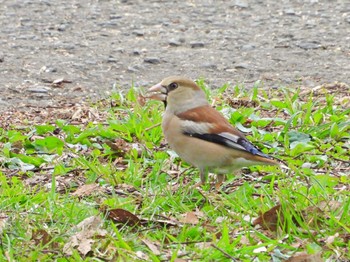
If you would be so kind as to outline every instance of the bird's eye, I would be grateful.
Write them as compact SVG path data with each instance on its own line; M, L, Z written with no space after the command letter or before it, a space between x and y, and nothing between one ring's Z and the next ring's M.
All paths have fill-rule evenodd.
M171 91L177 88L178 86L178 84L174 82L170 84L169 84L168 88L169 86L169 91Z

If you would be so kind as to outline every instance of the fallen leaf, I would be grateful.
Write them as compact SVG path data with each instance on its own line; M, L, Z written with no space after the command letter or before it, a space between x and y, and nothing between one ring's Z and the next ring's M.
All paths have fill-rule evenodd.
M152 251L154 255L160 255L161 253L157 245L154 243L146 239L141 239L144 244Z
M101 218L98 216L90 216L82 221L78 224L76 225L76 229L84 230L85 229L95 230L99 228L101 226L102 222Z
M323 262L324 260L322 258L320 253L315 254L297 253L295 255L289 258L286 262Z
M162 226L182 226L182 223L174 219L170 219L170 218L166 220L167 219L154 219L142 218L141 221L143 223L151 223L160 224Z
M258 218L253 221L253 226L260 225L263 229L267 229L271 231L276 231L278 226L278 222L283 223L284 218L282 213L281 210L281 205L277 205L275 206L258 217Z
M146 102L146 98L141 94L139 94L137 98L137 103L138 101L139 105L144 106Z
M73 120L78 120L82 118L83 112L82 108L78 108L73 114L71 118Z
M112 220L117 223L120 223L125 224L131 226L139 225L140 224L140 220L137 216L126 210L122 209L113 209L108 211L108 218Z
M264 246L260 247L259 247L253 250L253 253L258 254L258 253L262 253L267 251L267 248Z
M118 138L113 141L107 140L103 141L114 151L115 151L118 156L125 156L125 154L129 152L132 149L132 145L126 142L125 140Z
M335 212L342 207L342 203L339 202L334 200L330 200L332 201L322 201L317 205L318 207L326 212Z
M73 249L76 249L84 256L92 250L92 246L95 241L95 237L101 238L107 234L107 231L103 229L100 229L102 222L101 218L97 216L92 216L85 219L73 228L80 231L71 236L64 246L62 251L67 255L73 255Z
M174 262L185 262L190 261L185 259L180 258L175 258Z
M180 222L190 224L195 225L199 223L199 220L196 214L194 213L196 212L188 212L182 215L184 216L180 219Z
M46 230L43 229L33 230L31 240L34 240L35 245L38 246L43 246L47 244L51 241L52 237L48 234Z
M88 196L92 194L94 192L100 191L99 185L94 183L95 184L85 184L80 187L74 192L73 191L72 196L82 197L83 196Z
M200 249L205 249L209 248L212 244L212 242L199 242L201 243L196 243L195 246L196 247Z
M0 235L1 235L6 225L8 220L8 216L4 213L0 213Z
M304 222L308 225L313 226L320 226L322 221L325 217L325 214L319 207L315 206L309 206L301 212L302 218ZM298 224L297 221L293 221L297 224Z
M136 251L136 256L141 259L147 261L149 261L149 257L144 252L140 251Z
M90 235L80 234L80 238L77 240L80 240L80 242L77 248L78 251L84 256L90 252L92 248L92 244L94 243L94 240L90 238L85 238L88 237L86 236L91 237Z
M325 242L327 245L331 245L338 236L339 238L339 233L336 233L336 234L332 236L328 236Z

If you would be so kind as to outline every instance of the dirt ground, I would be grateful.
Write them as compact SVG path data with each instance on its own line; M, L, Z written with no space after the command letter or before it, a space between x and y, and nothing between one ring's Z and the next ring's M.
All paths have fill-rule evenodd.
M178 1L78 0L69 1L57 0L0 0L0 111L34 108L63 107L108 95L114 89L128 89L132 84L146 87L159 81L166 76L177 74L186 75L194 79L204 77L213 88L228 82L251 86L260 79L266 88L286 85L301 85L310 87L337 81L350 84L350 0L281 0L254 0L213 1L209 0Z

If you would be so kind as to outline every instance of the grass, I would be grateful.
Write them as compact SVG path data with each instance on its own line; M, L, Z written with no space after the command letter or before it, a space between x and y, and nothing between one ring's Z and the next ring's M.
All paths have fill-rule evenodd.
M209 100L240 130L247 133L248 138L265 152L277 156L288 164L289 169L274 167L255 167L230 175L220 192L212 191L210 183L199 189L192 187L199 179L198 171L182 161L166 146L160 126L163 105L155 101L148 101L144 106L138 103L138 91L132 88L90 106L84 106L46 112L13 112L4 117L0 131L0 260L15 261L178 261L222 261L226 260L249 261L283 261L298 255L314 258L349 260L350 220L349 216L350 148L350 88L339 83L308 89L264 89L257 84L253 89L247 90L240 86L225 85L217 90L210 90L202 80L197 83L205 90ZM209 176L209 182L213 183L216 176Z

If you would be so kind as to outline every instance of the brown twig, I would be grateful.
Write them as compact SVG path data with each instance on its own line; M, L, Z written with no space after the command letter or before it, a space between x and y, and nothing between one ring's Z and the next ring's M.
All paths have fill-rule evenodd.
M223 253L225 257L226 257L232 260L232 261L236 261L234 257L233 257L223 250L214 244L211 244L211 246Z

